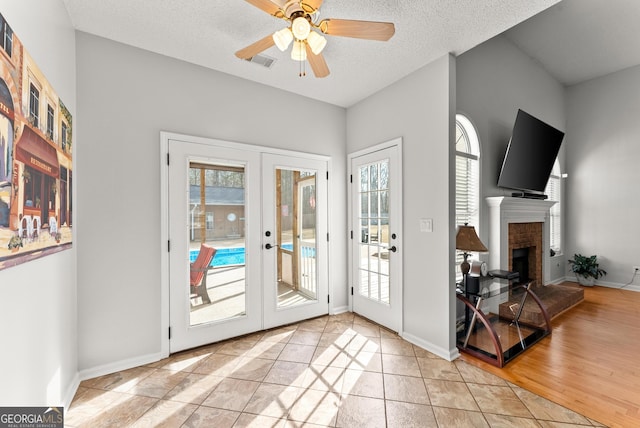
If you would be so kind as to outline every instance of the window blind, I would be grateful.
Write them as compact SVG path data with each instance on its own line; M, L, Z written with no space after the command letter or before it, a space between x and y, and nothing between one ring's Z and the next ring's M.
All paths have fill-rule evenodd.
M549 179L545 192L547 195L549 200L557 202L550 208L550 248L554 250L557 253L561 252L561 180L559 175L552 174Z
M466 223L475 227L478 232L479 217L479 145L477 136L473 127L468 119L461 115L457 115L456 120L456 168L455 203L455 221L456 225L462 225ZM462 252L456 251L455 264L456 262L456 277L461 278L460 265L463 260ZM473 254L471 258L477 258L477 254Z

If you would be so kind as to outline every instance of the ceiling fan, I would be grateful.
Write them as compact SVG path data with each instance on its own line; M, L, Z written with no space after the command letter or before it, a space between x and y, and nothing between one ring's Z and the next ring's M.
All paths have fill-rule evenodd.
M246 1L273 16L287 21L289 26L270 35L236 52L236 56L242 59L250 59L261 52L275 45L282 51L286 50L293 41L291 56L293 60L302 61L308 61L316 77L321 78L329 75L329 70L322 52L328 40L321 34L384 41L389 40L395 33L394 23L340 19L327 19L317 22L320 8L324 0L246 0ZM300 72L301 77L306 73Z

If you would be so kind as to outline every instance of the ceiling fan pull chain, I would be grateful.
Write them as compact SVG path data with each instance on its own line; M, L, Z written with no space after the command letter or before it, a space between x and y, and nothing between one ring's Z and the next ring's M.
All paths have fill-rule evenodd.
M306 75L306 62L305 60L301 60L299 64L299 77L305 77ZM300 44L300 49L302 54L303 44Z

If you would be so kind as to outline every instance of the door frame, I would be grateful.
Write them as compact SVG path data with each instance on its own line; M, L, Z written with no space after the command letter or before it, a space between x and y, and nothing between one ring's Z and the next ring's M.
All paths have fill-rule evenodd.
M347 154L347 177L353 177L352 164L354 159L366 155L372 154L379 151L392 148L397 148L398 160L398 171L396 175L399 177L398 184L398 190L403 200L403 191L402 182L403 178L402 163L403 155L402 136L397 138ZM355 287L354 281L355 267L353 256L353 240L357 238L356 232L360 228L353 224L353 183L348 186L347 200L348 218L348 227L351 232L351 237L348 248L348 291ZM404 301L403 262L401 262L401 268L397 274L397 281L400 287L398 294L400 302L400 306L397 317L398 335L403 337ZM396 229L400 237L403 243L403 226L404 220L401 207ZM353 295L350 291L348 294L348 303L350 311L353 312ZM403 248L400 248L399 257L404 261Z
M160 282L160 303L161 311L159 331L161 345L160 349L161 359L170 355L170 290L169 261L169 164L168 153L170 140L176 140L191 143L264 153L307 158L326 161L328 177L332 176L332 161L330 156L284 149L280 149L250 144L234 142L212 138L201 137L165 131L160 131L160 149L159 154L160 170L160 243L159 247L161 275ZM328 291L330 298L328 306L328 314L333 313L333 306L334 296L331 278L331 246L327 250L327 265ZM327 230L331 233L332 228L330 215L328 215L327 224ZM327 197L327 213L331 213L331 198ZM329 185L327 191L331 192Z

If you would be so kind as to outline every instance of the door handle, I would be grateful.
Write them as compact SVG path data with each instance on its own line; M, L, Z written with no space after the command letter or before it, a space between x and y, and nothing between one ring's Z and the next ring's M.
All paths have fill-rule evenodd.
M269 243L265 244L265 249L269 249L279 246L277 245L273 245Z
M393 246L389 248L389 250L395 253L396 251L397 253L397 249L396 246Z

